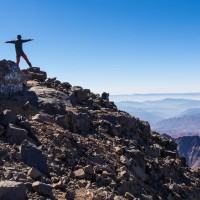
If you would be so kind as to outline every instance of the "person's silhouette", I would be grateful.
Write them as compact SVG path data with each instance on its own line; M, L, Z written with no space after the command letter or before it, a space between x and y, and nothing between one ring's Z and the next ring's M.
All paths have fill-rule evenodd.
M23 43L28 42L34 40L32 39L28 39L24 40L20 39L23 37L21 35L17 35L17 40L6 41L5 43L10 43L15 44L16 54L16 64L19 65L21 55L23 57L29 66L30 67L32 67L32 64L31 64L23 50L22 45Z

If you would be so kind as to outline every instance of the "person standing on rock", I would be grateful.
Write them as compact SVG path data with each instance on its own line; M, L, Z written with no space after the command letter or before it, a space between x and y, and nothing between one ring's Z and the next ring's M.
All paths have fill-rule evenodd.
M33 41L33 39L30 39L22 40L22 36L21 35L17 35L17 40L6 41L5 43L10 43L15 44L16 56L16 64L19 65L21 55L23 57L31 69L32 65L33 64L31 64L23 50L22 45L22 44L26 42Z

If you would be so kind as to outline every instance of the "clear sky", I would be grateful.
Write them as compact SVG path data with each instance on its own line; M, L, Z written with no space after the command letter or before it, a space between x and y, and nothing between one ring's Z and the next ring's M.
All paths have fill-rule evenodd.
M47 71L49 77L57 77L59 80L68 82L74 85L79 85L85 88L89 88L95 93L100 93L104 91L114 94L120 94L174 92L200 92L200 0L0 0L0 25L1 29L0 34L0 60L4 59L15 60L15 53L13 44L5 44L4 41L15 39L17 34L21 34L24 39L34 38L34 41L24 44L24 50L32 63L33 66L38 66L43 70ZM27 67L25 62L21 60L20 67L22 69Z

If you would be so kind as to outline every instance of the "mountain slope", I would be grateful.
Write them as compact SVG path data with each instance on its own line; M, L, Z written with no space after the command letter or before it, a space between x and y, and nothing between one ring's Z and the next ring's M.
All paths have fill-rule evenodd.
M179 117L187 115L200 115L200 108L190 108L192 109L188 109L179 114L177 117Z
M136 198L143 199L200 199L200 188L199 171L193 171L187 165L184 158L178 156L176 143L171 140L151 131L148 123L131 116L126 112L117 110L115 104L108 99L92 93L89 89L84 89L78 86L73 87L67 82L62 83L54 78L46 78L46 73L37 68L23 70L27 83L20 92L6 98L0 96L0 154L1 158L0 167L0 199L12 198L21 200L28 199L114 199L132 199ZM16 82L12 80L8 83L14 86Z

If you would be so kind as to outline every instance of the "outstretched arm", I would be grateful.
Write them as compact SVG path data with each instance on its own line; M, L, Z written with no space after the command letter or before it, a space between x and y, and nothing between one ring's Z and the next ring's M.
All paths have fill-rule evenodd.
M28 39L24 40L20 40L24 43L25 42L33 41L33 39Z
M11 40L13 41L7 41L4 43L10 43L15 44L16 40Z

